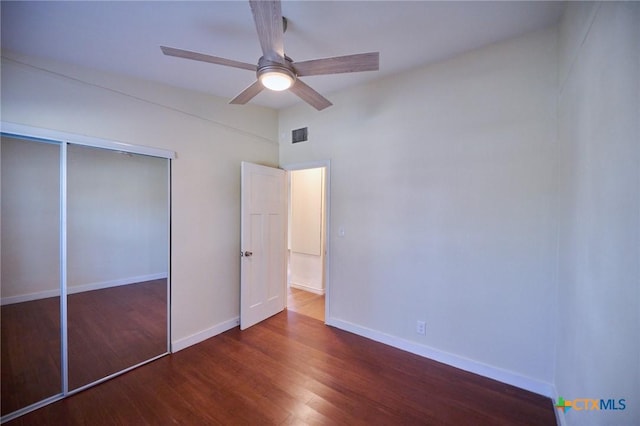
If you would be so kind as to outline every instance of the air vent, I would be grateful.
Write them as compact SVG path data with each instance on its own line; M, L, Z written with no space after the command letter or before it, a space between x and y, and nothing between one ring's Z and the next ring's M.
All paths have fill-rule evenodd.
M292 130L292 143L296 143L303 142L308 140L308 129L309 128L305 127L304 128L300 128L298 129Z

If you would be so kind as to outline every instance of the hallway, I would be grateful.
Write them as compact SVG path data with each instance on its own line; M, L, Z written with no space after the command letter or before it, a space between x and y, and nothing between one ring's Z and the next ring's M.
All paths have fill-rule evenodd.
M325 320L325 296L289 287L288 292L287 309L298 313L324 322Z

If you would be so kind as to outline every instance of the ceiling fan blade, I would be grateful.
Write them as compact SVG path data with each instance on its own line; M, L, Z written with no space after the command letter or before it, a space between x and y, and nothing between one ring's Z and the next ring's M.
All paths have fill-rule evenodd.
M262 91L264 87L260 81L256 81L244 90L229 102L231 104L236 104L243 105L250 101L253 98Z
M250 0L250 4L263 54L268 59L279 62L284 62L284 57L283 34L284 33L281 6L280 0Z
M304 83L297 78L293 85L289 90L295 94L310 105L320 111L334 104L325 98L309 86Z
M298 62L294 62L293 66L298 76L304 76L330 74L366 71L374 71L379 69L379 52L372 52L368 53L358 54L320 59Z
M163 53L168 56L172 56L181 58L210 63L244 69L254 71L258 70L256 65L223 58L200 53L186 50L163 46L160 47Z

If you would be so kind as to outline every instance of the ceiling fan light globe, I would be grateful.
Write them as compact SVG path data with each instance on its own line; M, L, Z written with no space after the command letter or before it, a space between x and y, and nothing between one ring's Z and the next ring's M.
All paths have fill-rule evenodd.
M276 71L269 71L261 74L259 78L264 87L271 90L276 91L283 91L288 89L293 85L294 79L288 74Z

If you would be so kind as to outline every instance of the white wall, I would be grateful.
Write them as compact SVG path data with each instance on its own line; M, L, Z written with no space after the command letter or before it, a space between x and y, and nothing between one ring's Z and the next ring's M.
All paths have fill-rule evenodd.
M0 150L2 154L1 173L2 178L1 209L2 250L0 258L2 262L1 283L0 287L2 304L59 295L60 279L59 233L60 213L59 188L60 150L58 145L2 137L2 144Z
M168 276L168 245L169 209L168 186L168 159L132 154L127 155L119 152L76 145L69 145L67 155L67 231L68 291L73 292L126 283L134 283Z
M228 106L226 100L182 90L162 85L33 58L26 58L2 51L2 120L10 122L177 151L172 168L172 340L176 349L234 325L239 313L239 247L240 161L245 160L276 166L278 157L276 111L254 106Z
M324 269L324 237L325 233L324 224L324 168L311 168L313 169L294 170L290 171L290 192L289 255L289 285L293 287L319 294L324 294L324 285L323 281Z
M430 66L340 93L327 94L335 105L319 114L304 104L280 112L280 164L331 159L331 197L329 323L548 394L553 377L556 242L555 201L556 117L556 32L551 29L477 50L434 66ZM291 129L309 126L310 142L292 145L286 139ZM416 335L416 320L427 320L427 336ZM338 237L338 228L344 227L345 237Z
M619 411L578 412L572 409L562 417L566 424L577 425L640 425L640 218L640 4L636 2L570 3L559 30L560 61L559 114L559 204L560 210L559 261L559 315L554 329L558 330L555 381L558 395L570 400L577 398L626 399L626 410Z
M167 277L168 271L168 160L140 155L126 155L113 151L70 145L68 149L67 188L67 226L68 292L73 293ZM27 301L60 295L59 275L60 145L2 137L3 160L2 223L3 233L2 304Z

